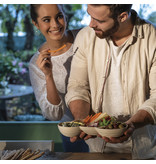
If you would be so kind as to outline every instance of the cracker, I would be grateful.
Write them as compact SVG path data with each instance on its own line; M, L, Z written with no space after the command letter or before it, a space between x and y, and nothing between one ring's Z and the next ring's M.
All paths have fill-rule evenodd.
M8 153L7 154L3 159L4 160L8 160L12 158L16 152L16 150L12 150L14 151L11 151Z
M17 160L21 157L25 150L22 148L21 148L19 153L17 157L16 158Z
M37 154L32 156L33 157L28 158L27 160L32 160L36 159L40 157L45 153L43 152L41 152Z
M18 149L20 150L17 150L13 157L12 156L11 160L15 160L26 150L22 149Z
M2 161L3 159L3 158L7 155L8 151L7 149L5 152L4 150L4 153L1 158Z

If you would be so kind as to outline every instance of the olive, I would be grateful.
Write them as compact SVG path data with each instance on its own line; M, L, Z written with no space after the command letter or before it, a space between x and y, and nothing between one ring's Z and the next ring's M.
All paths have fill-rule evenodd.
M118 127L117 123L114 123L113 125L114 129L117 129Z
M108 124L113 125L115 123L112 121Z
M110 123L108 126L109 129L113 129L113 127Z
M125 125L121 124L118 126L120 129L124 128L124 126Z

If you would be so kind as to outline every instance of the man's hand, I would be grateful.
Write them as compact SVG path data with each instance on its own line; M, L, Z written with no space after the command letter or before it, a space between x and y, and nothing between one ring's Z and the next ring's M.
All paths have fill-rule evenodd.
M123 136L119 137L110 137L110 138L99 136L100 137L106 141L106 142L113 143L121 143L127 140L128 140L128 139L132 134L135 129L138 128L142 127L148 124L153 124L154 122L152 117L147 111L143 110L139 110L136 114L131 117L126 123L128 124L128 129L125 131Z
M104 142L115 143L121 143L128 140L128 139L132 134L135 129L134 125L131 123L129 124L128 125L128 129L124 132L123 136L119 137L113 137L107 138L109 137L103 137L99 135L97 135L106 141Z
M94 138L98 136L93 136L85 134L87 133L81 132L79 136L71 137L70 140L72 142L74 142L80 139L88 140L90 138Z

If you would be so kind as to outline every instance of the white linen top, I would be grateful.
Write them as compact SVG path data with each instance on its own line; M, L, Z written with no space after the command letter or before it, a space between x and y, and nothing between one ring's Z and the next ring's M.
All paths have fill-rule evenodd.
M102 108L106 111L105 112L112 116L125 115L129 115L127 114L129 113L125 112L123 91L122 87L121 72L121 60L123 56L123 53L127 46L129 38L128 40L127 40L120 46L119 47L114 45L113 41L110 39L108 39L108 43L110 47L111 63L110 72L108 77L106 81L104 92L103 100L103 104Z
M46 84L45 76L43 72L37 67L36 62L37 59L39 55L39 51L37 51L35 55L31 58L29 65L29 72L30 76L31 84L33 88L36 99L42 111L44 117L50 120L56 121L61 119L62 123L64 121L69 121L73 120L73 117L70 111L67 107L64 100L65 94L67 89L67 85L70 69L71 62L73 53L72 52L73 48L73 44L72 44L69 50L62 54L58 56L55 56L51 57L51 59L53 67L52 72L53 70L53 76L57 90L58 90L61 100L60 104L56 105L51 104L47 99L47 95Z

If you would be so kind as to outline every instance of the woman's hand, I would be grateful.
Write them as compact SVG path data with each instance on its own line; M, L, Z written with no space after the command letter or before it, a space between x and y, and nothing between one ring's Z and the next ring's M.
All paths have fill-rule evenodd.
M46 50L42 50L40 53L36 62L37 65L45 75L46 76L53 74L52 73L52 65L50 53L47 51L50 49L44 49Z

